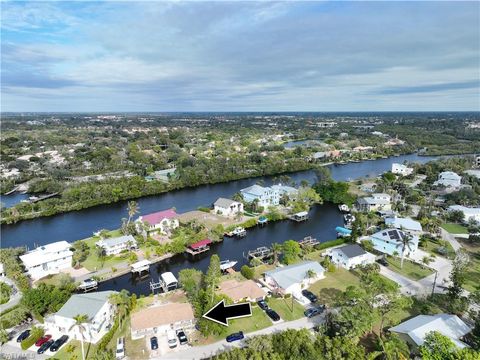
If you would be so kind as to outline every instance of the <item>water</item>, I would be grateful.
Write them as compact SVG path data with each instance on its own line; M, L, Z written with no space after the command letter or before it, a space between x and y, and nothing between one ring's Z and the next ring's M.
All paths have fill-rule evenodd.
M102 228L111 229L119 228L123 217L127 217L127 202L125 201L52 216L23 221L16 224L1 225L1 247L25 246L32 248L36 245L42 245L61 240L73 241L91 236L95 232ZM259 178L238 180L230 182L184 189L163 194L141 198L137 200L141 215L173 207L180 213L196 209L200 206L209 206L219 197L230 197L241 189L251 185L257 181L263 180L268 186L277 176L267 176ZM367 176L374 177L390 169L393 162L426 162L436 157L421 157L415 154L392 157L392 158L333 166L329 166L334 180L347 180ZM315 171L305 171L288 174L297 184L302 180L315 181Z
M2 206L7 207L5 208L11 207L19 203L23 200L25 200L29 198L29 194L16 193L12 193L14 194L0 196L0 201L2 204Z

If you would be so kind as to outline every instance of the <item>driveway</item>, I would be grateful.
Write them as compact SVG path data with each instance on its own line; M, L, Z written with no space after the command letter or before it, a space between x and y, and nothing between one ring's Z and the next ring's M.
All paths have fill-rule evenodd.
M160 359L183 360L195 360L208 358L222 352L227 351L235 347L243 347L245 344L244 340L231 343L228 343L224 340L208 345L191 347L189 346L177 352L163 355L156 358ZM323 323L325 319L323 314L310 319L303 318L293 321L279 323L264 329L253 332L246 335L246 339L259 335L271 334L289 329L304 329L302 328L310 329L319 324Z
M440 228L441 235L442 239L449 242L456 253L461 247L461 244L456 240L454 236L442 228Z
M22 296L21 293L16 286L14 282L10 279L6 277L4 277L0 279L0 280L9 285L12 287L12 293L10 298L8 302L4 304L0 305L0 312L2 312L5 310L18 304Z

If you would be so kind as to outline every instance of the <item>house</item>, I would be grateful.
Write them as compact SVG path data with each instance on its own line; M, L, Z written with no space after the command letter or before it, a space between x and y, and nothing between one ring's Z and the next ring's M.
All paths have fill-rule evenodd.
M411 233L409 234L419 235L421 234L423 230L421 224L417 221L414 220L410 218L389 217L385 219L385 224L389 227L390 227L402 230Z
M298 190L297 189L293 187L280 184L276 184L278 185L272 185L270 188L279 193L280 198L284 195L290 196L288 197L295 196L298 192Z
M377 184L373 182L367 182L360 185L360 190L370 193L374 193L377 187Z
M357 266L361 266L373 263L375 262L375 256L372 254L365 251L362 247L357 244L348 245L336 248L329 251L329 254L333 263L348 270L353 268Z
M6 275L3 263L0 263L0 277L2 277L6 276Z
M141 226L141 223L145 223L147 226L148 232L157 232L166 235L168 235L171 231L179 226L179 222L177 218L177 213L172 209L161 211L154 213L146 215L141 216L136 220L137 228L142 234L144 231Z
M459 205L453 205L448 208L448 211L459 211L463 213L464 217L463 221L465 222L463 223L469 223L470 221L474 221L480 224L480 207L472 208L467 207Z
M119 236L121 237L109 238L103 239L97 242L96 241L96 246L103 248L106 256L115 255L125 250L129 250L137 247L137 243L135 239L132 235Z
M444 314L430 315L419 315L396 326L389 329L392 332L398 334L399 337L414 347L418 347L423 344L426 336L432 331L436 331L449 338L457 347L462 348L468 346L460 340L471 331L471 328L467 325L457 316L443 313Z
M370 236L370 239L374 245L374 249L380 252L391 255L395 253L401 254L403 247L402 241L408 235L404 232L400 230L396 229L386 229L378 232ZM418 249L418 245L419 239L417 235L412 235L410 243L409 248L407 247L405 251L405 255L408 256L413 253Z
M169 182L169 180L175 177L176 167L172 168L156 171L151 175L153 179L159 180L165 182Z
M407 176L413 173L413 168L408 167L405 165L397 163L393 163L391 168L391 172L394 174L402 175L403 176Z
M480 154L476 154L478 155L475 155L475 165L476 167L480 167Z
M438 180L434 182L435 187L436 186L441 186L455 188L459 188L461 185L461 176L460 176L454 172L450 171L446 171L441 173L440 173L438 177Z
M364 212L376 211L383 210L391 210L391 199L390 195L383 193L375 193L370 196L357 199L356 205L358 210Z
M266 207L274 205L278 205L280 200L280 196L278 192L268 187L264 187L256 184L241 190L240 191L244 200L249 203L258 200L258 205L263 206L261 207Z
M33 280L36 280L51 274L57 274L64 269L70 269L72 266L72 259L73 253L70 249L72 245L65 241L61 241L41 246L19 257L27 272Z
M85 329L83 333L85 341L92 343L97 343L108 331L114 323L116 312L115 306L109 300L110 296L116 293L115 291L102 291L83 294L78 294L72 295L59 311L49 316L45 320L46 328L62 334L65 334L74 339L80 340L82 337L77 327L71 327L77 322L74 318L78 315L87 315L88 321L82 324Z
M238 214L242 214L244 210L243 205L242 203L229 199L224 198L220 198L215 201L214 206L214 211L215 213L223 216L232 217L237 215Z
M305 261L296 264L277 268L271 271L267 271L264 275L264 280L268 287L272 289L272 291L277 291L283 294L297 294L301 292L302 288L306 287L320 279L324 278L325 269L317 262L313 261ZM310 271L312 276L310 278L309 276Z
M255 301L264 298L266 294L253 280L239 281L234 279L230 280L225 280L219 284L219 292L227 296L231 299L236 303L244 300L249 301Z
M145 308L131 314L131 335L132 339L139 339L146 336L163 335L169 330L174 329L182 329L187 332L189 330L193 329L195 322L194 312L192 306L188 303L168 303L157 306L153 306Z

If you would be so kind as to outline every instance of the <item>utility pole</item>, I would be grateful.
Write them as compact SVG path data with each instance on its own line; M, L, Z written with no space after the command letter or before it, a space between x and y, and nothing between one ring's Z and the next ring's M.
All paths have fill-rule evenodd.
M435 271L435 276L433 284L432 292L431 296L432 294L432 298L433 297L436 284L438 273L438 271Z

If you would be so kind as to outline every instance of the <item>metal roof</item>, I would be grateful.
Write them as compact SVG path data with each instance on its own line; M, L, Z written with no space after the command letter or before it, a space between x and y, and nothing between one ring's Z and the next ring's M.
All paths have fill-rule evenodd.
M76 294L71 296L70 298L55 315L60 316L67 318L74 319L72 318L78 315L86 315L89 320L93 319L100 310L108 300L111 295L117 293L114 291L102 291L100 292L96 292L85 294Z
M215 201L214 206L225 208L231 207L229 206L233 204L238 202L235 201L230 199L224 198L219 198Z
M301 283L305 279L307 278L307 274L309 270L312 270L318 274L324 273L325 269L317 262L313 261L305 261L296 264L278 268L264 273L269 276L275 280L275 281L281 288L286 289L292 285L297 283Z
M351 244L335 249L336 250L343 252L347 258L352 258L366 254L365 250L360 246L357 244Z

